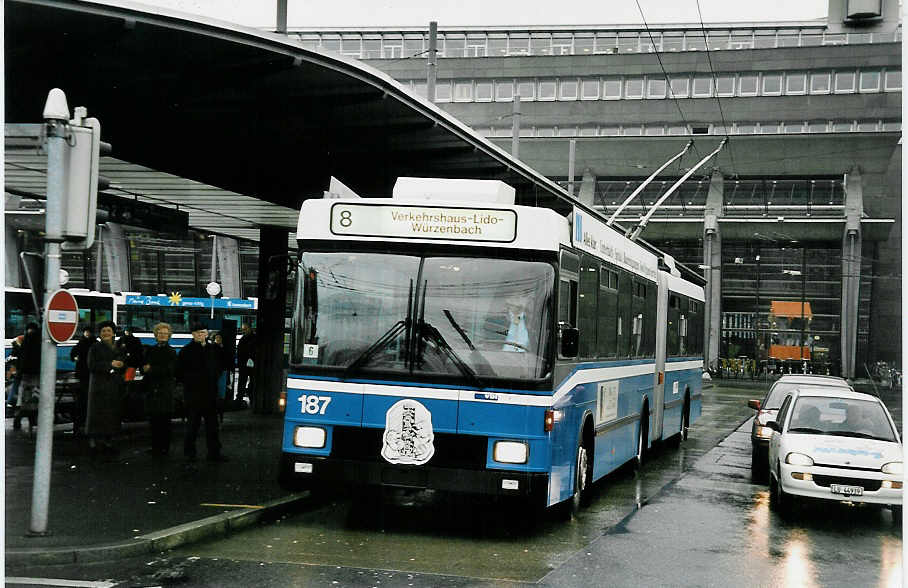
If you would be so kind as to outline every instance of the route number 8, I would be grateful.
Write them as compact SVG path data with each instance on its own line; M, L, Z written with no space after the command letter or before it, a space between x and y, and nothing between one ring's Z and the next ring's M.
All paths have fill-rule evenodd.
M340 218L339 223L342 227L346 228L352 226L352 212L349 210L342 210L340 214Z
M327 407L331 401L331 397L327 397L314 395L301 395L298 400L301 402L301 412L305 414L319 414L324 415Z

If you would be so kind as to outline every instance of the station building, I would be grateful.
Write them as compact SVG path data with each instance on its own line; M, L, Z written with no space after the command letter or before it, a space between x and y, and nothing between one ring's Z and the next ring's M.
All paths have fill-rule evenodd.
M634 197L615 219L623 227L631 228L675 182L727 139L722 149L668 196L641 235L707 277L710 336L707 359L711 367L721 367L723 360L809 360L815 369L864 376L862 364L880 360L899 362L901 302L901 25L897 3L830 0L828 17L819 21L629 26L437 27L434 102L521 159L609 217L658 168L693 141L690 149ZM427 95L430 39L428 29L352 29L288 30L307 48L344 53L384 71L417 94Z

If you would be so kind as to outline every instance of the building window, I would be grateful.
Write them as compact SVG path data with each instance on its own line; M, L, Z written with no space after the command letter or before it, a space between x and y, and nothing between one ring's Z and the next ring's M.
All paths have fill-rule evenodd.
M618 136L620 133L620 128L617 126L601 126L599 132L600 136Z
M502 127L498 127L493 129L493 135L499 137L508 137L512 136L512 128L507 126Z
M693 80L693 97L711 97L713 89L713 79L706 77L695 77Z
M476 82L475 87L475 98L477 102L490 102L492 99L492 82L486 81Z
M416 82L413 87L413 91L418 95L423 97L427 97L427 86L425 82Z
M796 30L779 30L777 36L778 41L776 46L780 47L797 47L799 44L799 32Z
M552 55L569 55L573 53L573 45L572 34L568 33L554 33L552 40Z
M454 102L469 102L473 100L473 91L472 82L468 81L458 81L454 83Z
M754 75L741 75L739 79L739 96L754 96L757 94L758 84L758 76Z
M559 93L558 100L577 100L578 96L578 81L574 78L569 80L561 80L559 84Z
M810 94L826 94L830 92L830 73L812 73L810 76Z
M594 124L585 124L581 125L579 134L582 136L597 136L597 126Z
M879 121L859 121L857 124L857 132L873 132L877 131L879 125Z
M600 83L598 79L584 79L581 83L581 98L584 100L597 100L600 96Z
M361 38L358 36L345 36L342 37L341 46L341 53L345 55L356 57L360 57L362 49L361 46Z
M639 99L643 97L644 81L640 78L632 78L625 80L625 98L632 99Z
M452 98L452 88L450 82L442 82L440 83L436 83L435 91L436 97L436 102L450 102Z
M853 127L853 121L838 121L833 123L832 130L837 133L846 132L851 132Z
M469 57L483 57L487 55L487 42L485 34L469 34L467 37L467 48L466 55Z
M802 133L804 129L804 123L784 123L783 126L783 133Z
M382 43L381 38L365 38L363 41L363 48L362 55L363 59L379 59L383 57L382 52ZM389 44L389 50L392 48Z
M665 135L665 130L664 126L653 126L647 125L645 129L645 136L660 136Z
M686 32L685 45L687 51L697 51L706 49L706 41L702 34L698 32Z
M620 32L618 38L618 51L621 53L631 53L638 52L639 48L639 35L635 32Z
M779 123L767 122L765 123L761 123L759 128L760 134L777 134L779 131Z
M689 96L689 86L690 80L686 77L672 77L670 80L671 97L678 98L685 98Z
M762 78L762 95L781 95L782 91L782 74L764 74Z
M790 73L786 75L786 94L793 95L806 94L806 74L800 73Z
M855 89L855 76L854 72L836 72L835 77L835 84L834 89L835 93L852 93Z
M421 35L417 36L413 35L405 35L404 40L404 56L409 57L421 55L424 50L423 43L423 39Z
M683 51L683 32L664 32L662 40L662 52L676 52Z
M509 34L508 47L508 55L514 56L527 55L529 54L529 38L527 34L515 33Z
M577 33L574 37L574 54L583 55L590 55L594 53L595 45L595 40L591 33L584 34L582 33Z
M638 126L624 126L622 129L622 134L626 136L642 136L642 130L641 126L637 125Z
M605 79L603 85L603 97L608 100L613 100L620 99L622 95L622 85L620 79Z
M880 89L880 80L881 76L879 71L862 71L860 74L860 84L859 88L861 92L878 92Z
M532 33L530 41L530 51L532 55L548 55L552 54L551 36L547 33Z
M666 97L666 87L667 85L665 79L655 78L647 79L647 98L654 99L661 99Z
M465 57L466 41L464 35L460 34L445 34L444 37L445 45L443 51L444 57L451 58Z
M751 123L737 123L735 126L735 132L738 134L754 134L756 131L756 125Z
M606 54L615 53L617 50L617 37L615 33L597 33L595 41L595 53L600 54Z
M689 134L687 127L683 126L670 126L668 133L670 135L685 135Z
M381 41L383 57L387 59L400 58L404 56L403 39L400 35L389 35L391 34L383 36Z
M535 100L535 94L536 86L534 82L520 82L518 85L518 91L522 101L530 101Z
M541 101L551 101L556 99L556 82L553 80L540 80L538 86L538 99Z
M488 44L488 55L494 57L506 56L508 53L508 42L506 34L496 34L494 33L489 35Z
M735 80L734 76L718 76L716 79L716 94L719 96L733 96L735 88Z
M893 131L901 131L901 125L900 121L884 121L882 124L882 131L886 131L890 132Z
M338 52L340 51L340 35L323 35L321 41L321 46L323 50Z
M828 129L828 125L827 121L810 121L807 128L809 133L825 133Z
M570 137L577 136L578 132L576 126L559 126L557 130L557 136L562 137Z
M554 137L554 128L550 126L536 126L536 137Z
M495 97L496 101L512 101L514 93L514 84L510 81L506 82L500 81L495 82Z
M901 91L901 74L900 70L890 70L885 72L885 91Z

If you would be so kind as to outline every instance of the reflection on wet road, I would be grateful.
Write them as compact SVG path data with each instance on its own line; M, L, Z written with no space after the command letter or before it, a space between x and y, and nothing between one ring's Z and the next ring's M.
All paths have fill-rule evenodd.
M593 502L574 519L566 521L552 511L530 521L525 512L511 506L425 493L390 492L382 501L374 496L337 497L312 502L307 509L267 526L251 529L223 540L187 548L170 555L175 558L190 556L277 564L334 567L340 577L355 578L353 570L392 570L412 574L438 574L460 583L480 580L530 582L556 586L624 585L823 586L897 586L902 582L901 525L892 524L889 511L837 504L808 508L788 522L769 511L767 487L751 483L749 426L740 427L753 415L745 400L762 396L762 390L715 388L705 392L704 412L681 447L657 448L641 473L626 467L597 484Z

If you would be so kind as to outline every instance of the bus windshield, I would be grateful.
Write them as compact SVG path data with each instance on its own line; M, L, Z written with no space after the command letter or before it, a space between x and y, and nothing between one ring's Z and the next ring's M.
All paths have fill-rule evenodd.
M295 312L291 361L296 365L311 365L340 370L349 375L362 371L454 376L481 386L489 378L537 380L547 377L551 368L552 299L555 280L554 266L543 262L461 257L421 257L413 254L333 253L304 253L301 259Z

